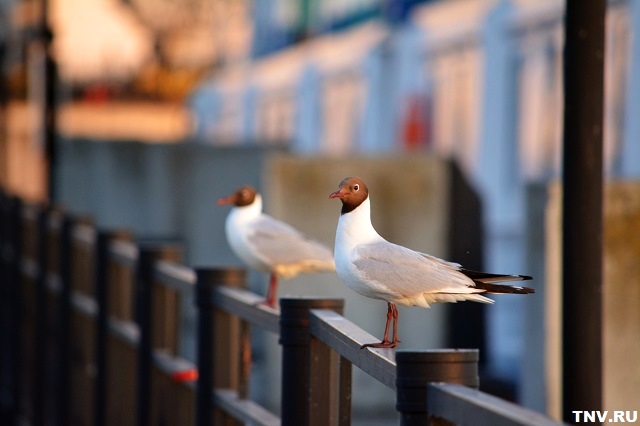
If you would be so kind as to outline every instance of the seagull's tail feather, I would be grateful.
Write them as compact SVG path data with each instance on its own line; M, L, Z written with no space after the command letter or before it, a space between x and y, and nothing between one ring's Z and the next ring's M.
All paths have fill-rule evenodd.
M476 283L476 288L485 290L486 292L495 294L499 293L522 294L536 293L533 288L518 286L496 284L499 283L515 281L531 280L533 277L522 275L511 275L493 274L465 269L464 268L459 270Z
M535 289L528 287L495 284L478 282L476 280L476 288L480 289L484 289L488 294L528 294L535 293Z

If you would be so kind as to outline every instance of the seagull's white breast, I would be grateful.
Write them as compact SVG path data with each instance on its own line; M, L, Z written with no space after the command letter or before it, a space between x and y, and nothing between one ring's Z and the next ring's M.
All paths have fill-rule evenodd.
M337 273L343 282L354 291L368 297L378 299L387 300L388 293L382 283L371 282L365 279L354 263L357 259L357 253L356 249L359 245L385 241L373 228L370 218L370 202L368 197L363 203L351 212L341 215L338 222L334 252L334 257Z
M258 193L255 201L249 205L241 207L234 207L229 214L225 222L225 231L228 242L232 250L244 263L253 268L265 272L270 272L270 267L266 261L260 257L256 251L249 242L248 233L250 229L249 225L260 217L262 209L262 201Z

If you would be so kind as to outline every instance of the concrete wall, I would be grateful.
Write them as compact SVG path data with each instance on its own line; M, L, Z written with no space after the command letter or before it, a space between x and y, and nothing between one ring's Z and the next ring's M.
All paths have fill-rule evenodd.
M545 341L546 337L545 322L545 313L548 309L545 302L547 289L546 282L546 274L550 272L545 269L545 243L546 239L545 226L545 211L548 200L548 190L546 184L532 184L527 187L526 196L527 227L526 232L526 256L527 262L525 270L534 277L536 285L536 296L524 298L523 330L527 337L524 342L523 359L521 370L521 384L519 396L519 402L525 406L540 412L547 412L547 388L545 376Z
M640 243L638 236L640 228L640 182L608 182L605 187L604 200L604 227L603 242L604 246L603 309L603 396L604 410L636 410L640 393L640 297ZM560 419L561 410L561 288L561 186L555 185L549 190L549 202L547 210L546 243L546 265L547 287L545 295L545 324L547 404L549 413Z

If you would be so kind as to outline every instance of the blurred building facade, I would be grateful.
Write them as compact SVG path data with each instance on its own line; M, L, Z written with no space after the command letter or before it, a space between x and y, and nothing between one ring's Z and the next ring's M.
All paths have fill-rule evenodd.
M302 7L311 3L317 8L292 29L308 28L304 37L286 39L287 31L276 32L269 50L267 38L255 42L253 57L243 64L224 68L192 94L189 104L194 116L197 141L223 145L260 143L286 146L301 154L339 157L355 153L433 152L457 161L484 200L485 268L499 272L526 273L526 186L559 178L562 140L562 64L564 1L555 0L448 0L415 5L405 3L352 1L341 9L336 2L277 2L266 11L266 16L286 16L284 5ZM640 2L625 0L610 0L607 17L605 128L605 168L608 177L638 178L640 174L640 82L634 76L640 75ZM490 308L487 328L494 374L512 379L521 376L526 312L524 300L512 300ZM525 383L531 390L521 395L525 404L544 411L545 398L537 390L541 383ZM347 24L331 28L332 13L338 10L353 19L336 20ZM268 24L256 19L256 36ZM299 41L288 48L280 48L288 42Z

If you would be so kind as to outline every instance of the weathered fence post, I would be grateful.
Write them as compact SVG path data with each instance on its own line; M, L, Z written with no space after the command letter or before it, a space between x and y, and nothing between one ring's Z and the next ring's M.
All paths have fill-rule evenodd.
M72 369L71 358L72 354L71 347L71 278L72 273L71 264L72 237L71 236L74 223L74 219L65 215L62 222L60 233L58 266L61 289L60 295L59 326L59 363L57 380L59 392L58 399L57 425L64 425L70 424L70 401L71 391L70 378Z
M8 229L9 216L8 199L7 195L4 191L0 190L0 276L5 279L0 284L0 347L4 348L4 351L0 351L0 422L2 422L8 417L10 410L10 405L9 386L11 363L9 347L11 347L11 316L12 292L10 286L11 284L8 279L10 264L8 238Z
M140 248L137 267L136 294L136 302L137 310L136 319L138 323L140 332L140 338L138 350L138 377L137 400L137 425L145 426L150 424L151 378L152 356L152 338L153 332L151 296L154 279L154 268L157 260L181 261L182 255L182 248L176 244L162 244Z
M19 374L21 366L21 340L21 289L19 283L19 265L21 249L20 220L21 202L19 198L3 193L2 198L2 275L3 279L2 286L3 319L7 321L3 329L5 341L3 364L0 380L0 423L17 424L20 402L20 379Z
M35 329L34 356L35 364L34 368L33 401L33 423L36 425L44 425L45 421L45 384L46 366L47 312L47 264L48 254L47 233L49 214L49 210L43 207L39 206L37 221L37 270L35 304Z
M243 269L223 269L197 268L196 273L196 280L195 303L198 311L197 356L198 374L196 404L196 426L208 426L213 424L213 385L231 387L224 383L225 378L215 377L217 368L214 368L224 360L216 359L222 353L217 349L226 349L229 356L228 363L239 358L228 353L234 349L229 346L233 343L224 339L225 335L219 335L223 332L224 324L214 324L215 310L214 296L216 287L222 285L238 287L244 286L246 273ZM228 374L227 378L238 377L237 368L234 373L227 363ZM239 342L234 342L236 349ZM214 353L214 344L217 348Z
M97 305L96 334L96 368L94 426L103 426L106 422L107 371L108 325L109 308L108 303L109 299L108 286L109 245L111 241L120 240L131 240L131 231L123 230L115 231L100 231L97 235L95 251L95 296Z
M429 416L427 410L427 386L429 382L442 382L455 383L477 388L479 384L478 371L478 364L479 354L477 349L444 349L440 350L408 351L400 350L396 352L396 362L397 366L396 375L396 408L401 413L401 426L426 425L429 421Z
M324 309L342 311L345 302L341 299L281 298L280 303L281 310L280 323L280 343L282 347L282 369L281 420L283 426L309 424L309 377L310 365L309 350L310 344L309 321L309 311L313 309Z
M352 365L347 359L341 356L322 341L311 334L309 350L310 363L309 374L309 426L342 425L351 425L352 372ZM343 307L334 310L337 314L343 315Z
M13 399L12 411L10 415L10 421L17 425L20 415L20 408L22 404L21 393L23 353L22 352L23 344L21 331L23 327L24 314L22 301L23 295L22 287L20 284L20 266L22 250L22 231L21 214L23 206L22 200L15 196L10 199L9 213L10 221L9 229L11 232L9 239L11 247L11 260L9 270L9 280L13 296L12 317L13 324L12 345L12 360L13 374L11 384Z
M58 381L60 366L60 331L61 288L59 277L59 267L60 235L62 226L63 214L60 209L53 207L45 210L41 219L43 228L41 230L44 234L40 236L41 242L44 246L42 249L46 255L40 267L42 270L39 276L40 291L43 291L44 309L40 314L44 319L41 331L44 349L42 359L43 385L40 415L44 424L50 424L57 421L61 395L60 388Z

